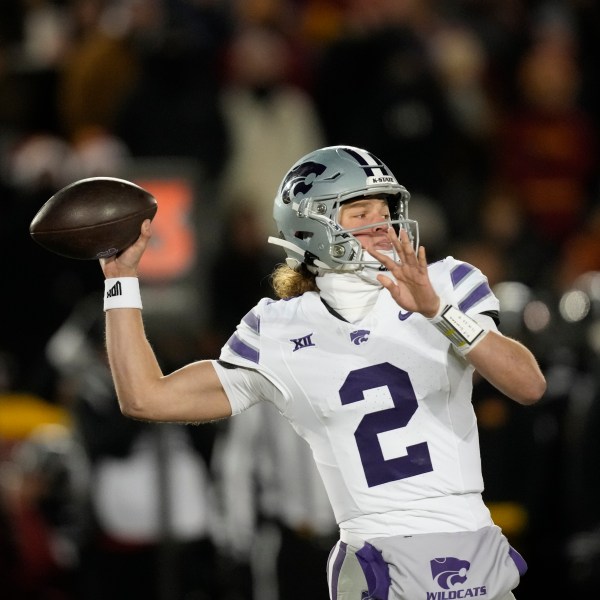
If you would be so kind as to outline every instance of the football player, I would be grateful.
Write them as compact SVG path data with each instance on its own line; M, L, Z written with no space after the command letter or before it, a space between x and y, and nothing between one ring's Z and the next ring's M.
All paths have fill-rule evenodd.
M200 423L235 415L262 401L272 402L310 446L339 525L340 538L330 554L327 573L332 600L485 598L509 600L527 566L493 521L482 499L483 487L476 420L471 402L472 378L475 370L511 399L525 406L536 402L545 393L545 379L531 351L498 331L499 304L482 272L471 265L449 257L428 266L425 249L419 245L418 224L408 217L409 194L380 159L364 149L346 146L321 148L300 159L284 177L274 201L274 218L281 236L269 240L285 249L286 261L273 273L273 286L280 300L263 299L243 317L216 360L197 361L169 374L163 374L144 332L136 268L151 236L150 222L144 222L138 242L118 256L100 260L108 290L120 289L120 295L105 295L107 350L122 412L135 419Z

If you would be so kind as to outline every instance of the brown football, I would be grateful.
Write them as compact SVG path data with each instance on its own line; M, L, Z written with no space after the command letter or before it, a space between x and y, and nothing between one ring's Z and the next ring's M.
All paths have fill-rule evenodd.
M131 245L139 236L142 222L146 219L153 219L158 207L157 200L147 191L130 181L109 177L94 177L76 181L59 190L41 207L31 222L29 230L32 239L49 251L65 257L84 260L93 260L114 255Z

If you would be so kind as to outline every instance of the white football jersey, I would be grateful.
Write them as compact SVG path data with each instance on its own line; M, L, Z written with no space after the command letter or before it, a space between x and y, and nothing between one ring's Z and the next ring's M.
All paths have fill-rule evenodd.
M492 522L480 496L483 489L476 419L471 401L473 367L453 351L450 342L422 315L402 310L383 288L372 311L358 323L349 323L333 315L314 291L288 301L263 299L245 317L221 351L220 361L250 369L266 377L279 393L266 394L264 385L254 385L248 370L217 368L235 414L259 400L273 400L298 433L309 443L340 527L365 539L376 536L476 529ZM431 282L439 295L468 314L498 313L499 305L484 276L477 268L449 257L429 266ZM243 383L235 379L235 371L244 371Z

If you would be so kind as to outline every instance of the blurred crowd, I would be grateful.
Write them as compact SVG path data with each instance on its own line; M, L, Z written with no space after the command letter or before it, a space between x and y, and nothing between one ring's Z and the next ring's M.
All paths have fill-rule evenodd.
M126 420L119 412L103 352L100 268L94 262L68 260L49 253L31 241L27 228L35 213L55 191L77 179L94 176L127 176L145 163L167 172L172 160L184 161L196 184L192 203L201 207L189 225L198 242L177 281L155 280L147 293L153 342L167 371L195 358L214 357L237 323L260 297L271 295L268 273L280 259L265 243L274 232L271 203L282 176L301 155L326 144L363 146L382 158L411 193L410 214L418 220L430 262L450 254L482 269L501 301L502 331L530 345L549 380L547 394L539 404L524 410L481 381L476 381L474 401L479 420L486 500L496 521L531 565L517 597L580 597L598 590L600 549L600 22L600 5L594 0L14 0L0 5L0 238L4 259L0 343L0 595L8 599L283 600L327 598L324 564L337 532L309 456L283 421L257 408L225 425L152 425Z

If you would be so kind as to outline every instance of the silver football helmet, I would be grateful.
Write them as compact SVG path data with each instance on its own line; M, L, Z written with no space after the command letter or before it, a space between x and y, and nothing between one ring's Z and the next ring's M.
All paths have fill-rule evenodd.
M372 228L374 224L352 229L343 229L338 223L340 205L350 200L367 197L387 199L390 211L390 220L385 224L407 231L414 246L418 247L418 225L416 221L408 219L408 202L411 196L406 189L398 183L389 169L373 154L363 149L342 145L322 148L308 154L295 163L283 179L274 202L273 216L279 231L279 238L269 236L269 242L283 247L286 251L288 265L294 268L303 262L316 270L356 271L367 265L381 265L364 252L359 241L353 234L360 230Z

